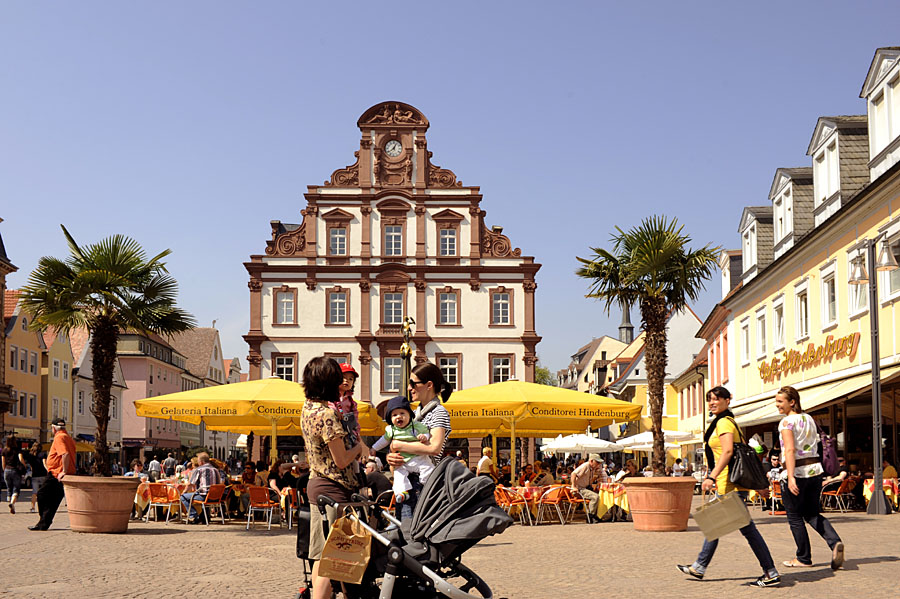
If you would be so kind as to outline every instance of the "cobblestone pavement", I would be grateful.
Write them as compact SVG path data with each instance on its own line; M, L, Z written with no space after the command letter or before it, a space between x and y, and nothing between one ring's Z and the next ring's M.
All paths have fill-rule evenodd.
M490 583L496 597L519 599L553 597L616 597L621 599L656 597L736 598L780 595L784 597L900 597L900 514L872 517L858 513L828 515L847 546L847 561L843 570L833 573L829 567L830 554L823 541L812 533L814 568L798 571L781 568L784 582L780 591L742 586L760 573L744 537L737 533L724 537L704 581L689 579L675 570L675 563L691 563L703 540L694 524L684 533L637 533L630 523L513 526L501 535L488 538L465 554L464 562ZM258 596L292 598L301 580L301 564L295 557L295 534L282 527L266 531L263 525L249 531L237 523L203 526L134 522L126 535L84 535L70 532L64 503L51 530L43 533L26 530L38 517L28 512L28 494L14 516L0 506L0 550L5 558L0 577L0 597L142 598ZM753 509L753 515L777 562L793 557L793 543L784 517L771 517Z

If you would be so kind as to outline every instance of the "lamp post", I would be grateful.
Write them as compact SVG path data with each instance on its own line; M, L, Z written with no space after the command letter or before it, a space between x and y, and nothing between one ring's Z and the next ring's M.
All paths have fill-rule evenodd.
M854 263L853 271L848 283L856 285L869 284L869 313L871 340L873 443L873 490L867 510L867 514L883 515L891 513L891 506L883 490L882 418L881 409L880 359L878 311L877 275L873 272L872 276L868 276L863 259L857 259ZM898 265L885 238L887 232L883 232L873 239L865 239L869 266L876 271L887 272L897 269ZM876 245L882 240L882 248L876 263Z

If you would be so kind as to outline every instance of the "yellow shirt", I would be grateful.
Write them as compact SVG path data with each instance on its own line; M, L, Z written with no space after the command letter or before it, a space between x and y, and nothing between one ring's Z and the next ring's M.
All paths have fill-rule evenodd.
M892 466L888 466L883 469L883 479L898 478L898 474L896 469Z
M735 424L729 418L723 418L718 421L714 434L709 438L709 445L714 457L715 462L709 465L711 471L722 454L722 446L719 437L721 434L730 433L733 435L733 442L738 442L740 439L740 435ZM718 494L725 494L738 488L728 480L728 465L716 476L716 489Z

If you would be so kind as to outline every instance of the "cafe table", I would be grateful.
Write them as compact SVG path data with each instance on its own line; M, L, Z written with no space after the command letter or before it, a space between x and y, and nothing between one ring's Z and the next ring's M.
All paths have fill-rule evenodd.
M885 494L895 509L900 509L900 493L898 493L898 478L883 479L883 489ZM863 484L863 495L868 505L874 489L874 479L866 479Z
M142 513L146 509L150 502L150 482L145 480L137 488L134 502L138 513ZM180 498L181 494L187 490L189 486L187 483L183 483L165 480L157 481L166 485L168 497L170 501L176 501ZM177 511L177 506L172 506L169 511Z
M614 505L620 508L625 512L630 512L624 485L620 483L609 482L607 483L601 483L598 488L598 502L596 516L601 519Z

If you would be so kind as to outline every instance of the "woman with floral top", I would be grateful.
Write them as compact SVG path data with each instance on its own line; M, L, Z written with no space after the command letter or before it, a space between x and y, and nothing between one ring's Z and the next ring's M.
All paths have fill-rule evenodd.
M350 502L352 494L360 488L358 470L353 467L355 460L368 454L368 448L358 441L353 440L343 426L341 417L331 405L339 400L343 377L340 365L331 358L320 356L312 359L305 367L303 374L303 382L306 399L301 412L301 427L310 468L310 476L307 493L311 504L315 504L321 494L342 503ZM332 596L331 581L327 578L318 576L319 562L325 543L322 515L315 507L311 510L310 525L309 559L314 561L312 572L313 580L313 598L324 599ZM328 522L332 524L337 517L337 510L329 506L326 510Z
M782 491L782 499L787 515L788 522L797 547L796 558L782 562L789 567L811 567L812 563L810 543L805 523L809 523L826 542L832 550L831 569L839 569L844 562L844 545L831 524L820 512L820 498L823 475L823 469L818 452L819 437L815 420L801 409L799 393L793 387L784 386L776 394L775 400L777 409L784 417L779 424L778 429L781 441L784 470L782 477L786 477L788 492Z

